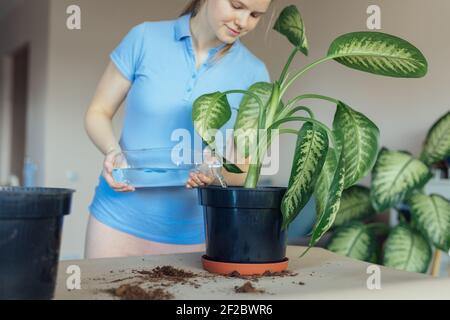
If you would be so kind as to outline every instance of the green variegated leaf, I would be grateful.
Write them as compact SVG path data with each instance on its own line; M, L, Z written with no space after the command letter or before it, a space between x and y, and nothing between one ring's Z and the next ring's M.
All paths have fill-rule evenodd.
M380 152L376 163L373 170L372 179L372 186L371 191L372 205L377 212L381 212L387 209L397 205L413 190L422 188L432 176L427 166L407 153L391 151L383 148Z
M314 195L316 199L316 215L318 219L323 211L327 203L328 195L337 165L337 160L335 151L333 148L329 148L326 159L318 179L315 186Z
M450 110L434 124L428 133L423 151L420 158L423 162L429 165L433 164L437 162L445 159L450 156Z
M338 254L364 261L370 261L376 253L376 238L370 227L360 222L355 222L341 227L336 230L327 246L327 249Z
M239 108L234 128L234 137L237 150L246 158L249 156L251 148L256 148L256 141L260 107L256 99L249 95L244 95ZM272 88L272 84L263 82L259 82L252 85L248 90L260 97L265 107L271 96Z
M223 158L223 166L226 170L228 172L236 174L240 174L244 173L241 169L234 164L233 163L225 162L226 160L227 159Z
M363 114L358 112L341 102L338 103L333 123L333 129L339 149L344 151L345 167L345 188L350 187L370 172L376 160L379 147L379 130L375 124Z
M436 247L447 253L450 249L450 201L439 195L434 195L428 196L420 193L416 193L408 200L412 214L414 220L419 229L429 238Z
M306 55L308 55L308 44L305 32L305 28L303 20L296 6L292 5L285 8L281 13L274 26L274 30L275 30L287 37L290 42L300 51Z
M317 125L307 122L303 126L298 135L291 173L288 188L283 198L281 208L283 216L283 228L286 228L295 218L300 212L309 200L313 191L317 179L325 161L328 149L328 137L326 131L321 128Z
M353 32L341 36L334 40L329 49L328 56L332 57L338 62L348 67L362 71L385 76L407 78L419 78L424 76L427 72L428 65L426 59L419 49L403 39L388 34L377 32Z
M312 232L312 236L309 243L309 247L314 246L320 239L332 226L334 222L337 213L339 209L340 203L341 198L344 187L345 171L344 164L344 160L342 154L341 154L328 194L324 211L320 215L314 227Z
M203 95L196 99L193 105L192 116L194 127L205 142L209 145L214 144L215 136L215 131L221 128L225 124L227 123L231 116L231 109L226 96L219 92Z
M431 260L432 252L430 245L421 233L412 229L405 224L400 224L392 230L385 244L384 252L383 265L397 269L406 271L426 273Z
M363 186L352 186L351 188L344 190L342 195L340 207L335 219L334 226L340 226L354 220L361 220L365 219L376 213L372 207L370 196L370 189Z

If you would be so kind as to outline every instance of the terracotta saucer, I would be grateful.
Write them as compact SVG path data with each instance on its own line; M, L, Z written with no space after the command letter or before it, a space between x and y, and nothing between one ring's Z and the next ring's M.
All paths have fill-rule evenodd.
M227 275L235 271L239 272L240 275L246 276L257 275L261 275L268 271L273 273L277 272L281 272L287 269L288 265L288 258L285 258L283 261L274 263L231 263L214 261L210 259L204 254L202 257L202 262L203 268L209 272L218 274Z

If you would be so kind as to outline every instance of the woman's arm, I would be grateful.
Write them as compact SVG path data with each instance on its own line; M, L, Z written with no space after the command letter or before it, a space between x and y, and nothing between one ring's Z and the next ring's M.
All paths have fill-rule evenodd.
M99 83L92 101L85 115L85 130L92 141L103 154L107 154L112 151L120 151L120 146L113 132L112 124L112 120L114 116L124 100L131 86L131 82L122 75L117 69L114 64L110 61Z
M112 120L114 116L124 100L131 86L131 82L122 75L111 61L107 67L99 83L92 101L85 115L85 130L92 141L105 156L102 174L109 186L117 192L127 192L134 191L134 188L123 183L116 183L112 176L112 171L115 164L117 154L121 152L120 146L113 132L112 124Z

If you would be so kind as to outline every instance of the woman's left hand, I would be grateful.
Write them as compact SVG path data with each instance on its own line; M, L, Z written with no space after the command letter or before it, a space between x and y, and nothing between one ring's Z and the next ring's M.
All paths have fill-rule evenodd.
M215 179L215 178L206 175L202 173L192 172L189 174L189 178L186 184L186 188L191 189L196 187L209 185L213 183Z

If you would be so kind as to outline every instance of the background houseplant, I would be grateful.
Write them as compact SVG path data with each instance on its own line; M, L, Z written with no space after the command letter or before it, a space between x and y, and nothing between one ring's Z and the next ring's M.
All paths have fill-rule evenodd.
M381 263L388 266L403 270L419 272L427 272L431 260L433 248L447 252L450 250L450 202L439 194L428 195L424 194L424 187L431 177L431 165L450 156L450 112L446 112L430 129L418 160L407 152L381 150L374 168L371 188L356 186L344 191L340 209L337 215L336 223L338 227L327 246L332 251L362 260ZM372 223L361 223L365 219L391 208L395 208L399 212L400 224L390 229L388 225ZM386 242L378 241L376 237L377 231L388 236Z
M313 231L309 246L314 246L322 236L332 225L338 211L343 190L350 187L370 171L376 159L378 148L379 129L372 121L343 102L330 97L316 94L303 94L286 102L282 100L289 88L307 72L319 64L332 60L354 69L379 75L404 78L414 78L423 77L427 71L427 61L421 52L407 41L388 34L376 32L356 32L343 35L333 41L325 57L308 65L301 70L289 72L290 65L297 53L308 54L308 43L302 18L296 6L288 6L281 13L275 24L274 29L286 37L295 46L278 80L273 83L255 83L247 90L234 90L203 95L194 102L192 115L195 129L206 143L215 150L214 132L222 127L230 119L231 111L227 98L227 94L244 94L234 128L234 138L238 149L243 156L250 159L250 164L247 174L244 189L258 191L257 185L264 157L272 141L280 134L296 134L297 140L289 184L281 203L282 219L282 229L286 229L299 213L314 193L317 199L318 219ZM298 104L308 99L318 99L337 105L332 130L316 119L310 108ZM303 126L298 130L283 127L284 123L303 122ZM239 173L239 169L231 163L225 163L225 167L229 172ZM305 112L305 116L295 116L299 112ZM248 144L241 143L247 140Z

